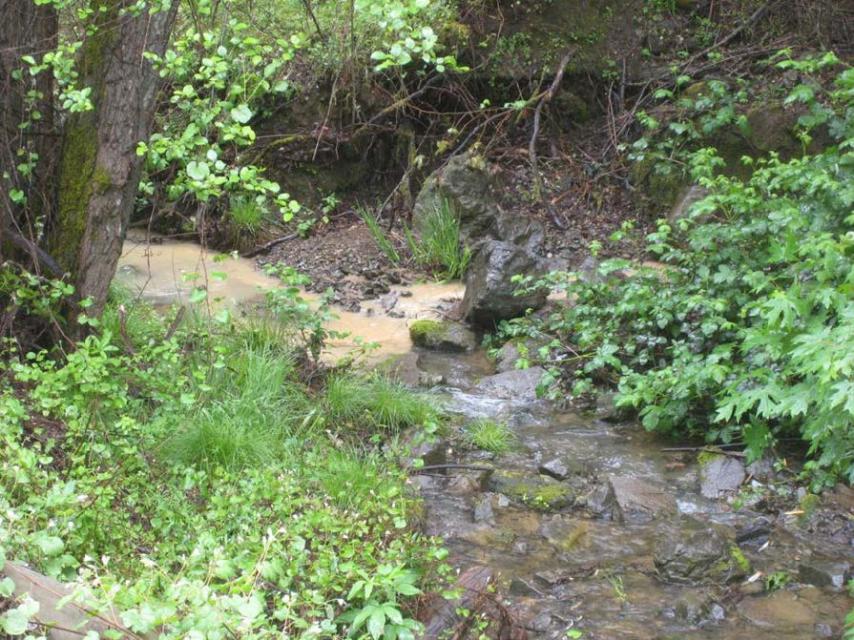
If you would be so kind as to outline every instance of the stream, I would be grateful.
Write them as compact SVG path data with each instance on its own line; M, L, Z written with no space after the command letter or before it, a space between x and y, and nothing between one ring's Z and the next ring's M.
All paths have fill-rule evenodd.
M495 372L495 364L482 353L450 354L413 350L407 326L415 318L438 317L463 295L462 285L429 283L398 287L392 297L364 304L360 313L340 311L329 327L352 335L332 342L326 356L333 359L352 347L355 335L381 344L370 356L374 363L394 359L393 373L409 384L431 385L460 424L481 417L508 423L518 442L510 453L499 456L458 447L453 440L433 444L425 454L427 464L451 463L471 466L412 476L412 484L425 500L425 531L443 537L454 564L462 569L478 565L492 568L501 587L502 603L531 638L657 639L690 637L726 640L786 640L841 637L845 614L854 604L843 587L854 563L854 491L841 487L817 500L780 491L779 501L760 492L778 477L770 465L753 465L745 473L738 457L716 456L717 480L725 484L731 474L747 473L740 503L730 496L703 496L704 472L695 451L664 451L669 446L634 424L617 421L607 403L588 415L564 410L535 397L538 370ZM253 261L231 258L218 262L193 243L170 241L147 245L138 238L128 238L117 279L157 305L184 300L191 287L185 275L206 272L209 298L238 308L258 300L276 281L259 272ZM209 277L215 271L228 273L223 281Z

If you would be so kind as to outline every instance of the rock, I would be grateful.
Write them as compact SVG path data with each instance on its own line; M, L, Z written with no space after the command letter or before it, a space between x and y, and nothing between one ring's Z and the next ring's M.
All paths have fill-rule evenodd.
M459 323L449 321L428 319L421 319L413 322L409 327L409 332L413 343L419 347L432 350L450 352L471 352L477 347L477 340L475 335L470 329Z
M465 280L466 288L461 307L462 315L476 326L495 327L499 321L513 318L524 314L528 309L539 309L545 304L548 293L544 288L521 296L515 295L519 285L511 281L514 275L538 276L545 273L544 260L525 248L506 242L495 240L488 240L483 244L470 263Z
M456 495L465 495L478 492L481 488L479 482L474 478L468 475L464 475L460 474L453 477L449 482L446 490L449 494Z
M704 527L691 531L682 531L674 536L662 538L656 546L654 554L654 565L658 578L664 582L674 584L724 584L732 580L746 575L749 570L749 564L737 546L716 527Z
M513 400L519 402L531 402L537 399L536 391L540 381L545 373L544 369L540 367L531 367L527 369L509 371L483 378L477 386L479 391L492 397Z
M703 452L698 459L700 466L699 476L701 493L704 497L714 499L735 491L740 487L746 477L744 465L740 459L722 454Z
M528 582L520 578L513 578L510 583L509 588L510 595L538 598L544 597L544 594L531 584Z
M382 362L377 365L376 369L387 377L404 385L412 387L421 385L421 377L422 373L418 366L419 354L414 352L410 352L405 354L393 356Z
M605 502L610 505L617 520L621 522L640 523L645 523L661 516L671 516L677 513L677 504L675 498L662 488L636 478L626 476L622 477L612 476L608 480L609 492Z
M738 605L738 613L745 619L752 624L759 627L791 631L803 630L805 638L812 631L816 622L816 614L810 606L790 591L781 590L764 597L749 597L742 600Z
M473 518L475 522L487 522L491 523L494 522L494 513L492 503L492 496L488 494L476 504L474 509Z
M493 492L503 494L515 501L540 511L553 511L570 506L575 502L575 491L569 486L541 476L527 476L522 472L499 470L492 473L487 482L488 489Z
M726 610L721 605L717 603L713 603L709 609L708 614L710 619L716 622L723 621L726 617Z
M815 636L818 638L833 638L833 630L831 626L825 623L816 623L814 630Z
M431 388L446 383L445 377L442 374L426 372L423 371L419 373L418 380L418 386Z
M426 465L432 465L443 464L447 462L448 443L433 435L427 434L422 430L412 428L401 434L399 446L403 453L399 463L406 468L412 468L415 460L420 460Z
M851 566L848 562L825 559L812 559L799 565L798 574L798 579L801 583L838 590L844 589L851 576Z
M568 478L570 474L570 470L566 464L559 458L554 458L540 465L538 469L540 473L554 478L557 480L564 480Z
M71 597L73 589L49 577L36 572L18 563L7 562L0 573L11 579L14 584L14 595L21 598L25 593L39 604L39 609L32 620L46 628L46 636L51 640L79 640L90 633L94 633L103 637L113 633L118 637L134 637L132 633L123 627L113 614L108 611L100 614L96 617L88 613L88 607ZM60 603L69 598L65 605Z
M459 218L461 240L468 245L474 245L483 238L494 235L494 226L500 214L495 195L499 190L496 185L494 173L482 157L471 154L461 154L450 159L447 164L431 174L424 183L414 203L412 217L414 229L418 235L423 232L428 218L447 203Z
M667 218L669 222L675 222L681 219L689 217L690 211L694 204L705 198L709 193L708 189L695 185L691 185L684 188L677 197L677 199Z

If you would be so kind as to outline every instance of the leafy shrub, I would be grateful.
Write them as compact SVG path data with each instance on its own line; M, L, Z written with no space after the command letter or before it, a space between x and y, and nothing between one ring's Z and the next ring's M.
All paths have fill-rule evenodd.
M807 140L810 127L823 123L840 143L821 152L784 162L777 157L754 161L752 176L744 180L715 174L722 162L710 148L692 154L693 178L711 193L693 207L691 216L672 225L664 222L648 238L648 250L662 260L662 268L641 267L620 259L601 264L601 282L585 283L554 273L545 282L568 291L575 304L561 308L542 321L527 320L504 326L509 336L544 330L553 337L551 381L563 381L577 393L589 392L595 384L614 384L619 388L618 405L637 409L645 428L669 434L697 434L711 441L743 441L753 460L782 436L801 435L808 444L812 459L806 466L818 488L840 475L854 481L854 256L852 236L854 191L854 69L845 69L827 93L796 87L790 100L805 99L808 114L802 121L801 138Z
M497 454L507 453L512 447L515 440L513 433L506 424L487 419L479 419L466 426L464 436L467 442L474 447Z
M439 207L425 217L418 239L412 233L407 231L407 240L411 251L417 263L422 266L437 270L439 277L450 279L462 278L471 259L471 250L462 244L460 236L460 224L458 216L449 202L444 200Z

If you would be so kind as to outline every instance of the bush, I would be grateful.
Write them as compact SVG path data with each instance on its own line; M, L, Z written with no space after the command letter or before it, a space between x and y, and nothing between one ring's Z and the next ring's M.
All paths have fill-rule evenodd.
M802 122L801 139L809 140L809 125L824 124L837 138L839 145L786 162L775 156L754 162L752 175L744 180L715 174L721 162L712 149L701 150L692 156L693 178L711 194L693 207L691 216L672 225L664 222L648 238L648 250L662 260L663 268L643 268L618 259L604 262L600 267L601 282L585 283L554 273L545 281L568 292L575 301L543 321L526 320L503 327L507 335L545 331L553 336L551 379L584 394L596 384L616 384L619 405L636 408L646 429L677 435L703 435L708 441L743 442L751 459L757 458L780 437L799 434L809 445L810 460L806 466L817 489L840 476L854 482L854 244L852 206L854 194L854 70L847 69L838 76L831 91L796 87L790 100L805 100L810 117Z

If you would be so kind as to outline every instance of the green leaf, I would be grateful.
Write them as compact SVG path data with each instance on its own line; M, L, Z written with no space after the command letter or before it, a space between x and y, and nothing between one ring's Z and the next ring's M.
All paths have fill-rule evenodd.
M231 119L241 124L245 124L251 120L253 114L247 104L241 104L230 110Z
M5 577L0 582L0 598L8 598L14 593L15 585L11 578Z
M6 634L11 636L22 635L26 633L31 620L39 610L39 603L29 598L16 608L7 611L0 616L0 628Z
M384 631L386 618L385 610L381 607L376 607L371 614L367 625L368 633L376 640L382 636Z
M210 174L210 170L209 165L205 162L200 162L192 161L187 165L186 172L191 179L198 181L204 181Z
M39 534L34 538L34 542L41 552L43 554L48 557L54 557L60 555L64 550L64 543L60 537L43 534Z

